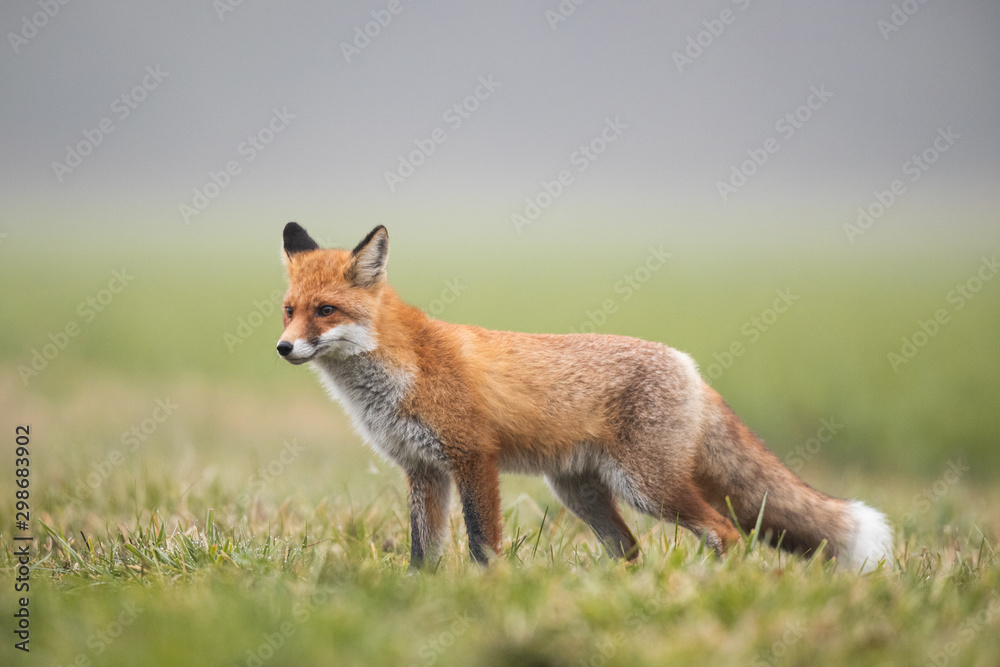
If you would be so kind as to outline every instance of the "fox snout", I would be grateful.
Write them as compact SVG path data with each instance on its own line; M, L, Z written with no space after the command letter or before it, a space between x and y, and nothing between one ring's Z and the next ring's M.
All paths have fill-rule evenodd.
M300 339L295 341L280 340L277 344L277 351L282 358L294 365L299 365L307 362L313 359L320 350L313 344L305 340Z

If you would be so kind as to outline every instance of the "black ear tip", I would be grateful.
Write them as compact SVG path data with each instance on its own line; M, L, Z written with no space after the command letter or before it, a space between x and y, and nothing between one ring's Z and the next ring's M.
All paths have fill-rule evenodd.
M317 249L319 246L308 234L305 229L295 222L288 222L285 226L283 232L283 241L285 250L289 254Z

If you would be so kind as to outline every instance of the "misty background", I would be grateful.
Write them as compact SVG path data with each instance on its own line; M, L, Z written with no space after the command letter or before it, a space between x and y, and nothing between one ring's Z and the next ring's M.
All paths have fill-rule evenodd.
M270 3L205 0L196 4L4 2L0 19L6 37L0 64L0 139L4 253L32 252L52 243L198 245L197 239L225 237L241 249L274 246L284 222L295 219L329 243L349 246L375 224L387 224L395 240L439 242L442 234L485 251L497 244L594 239L598 243L647 239L777 247L806 244L836 254L941 243L969 247L996 240L1000 167L1000 7L994 2L763 3L746 0L700 3L446 2ZM862 237L851 240L845 228L898 178L907 190ZM520 233L511 218L567 168L574 180ZM931 147L939 131L958 137L915 182L904 174L904 164ZM444 137L404 181L391 188L386 177L438 129ZM771 137L778 148L725 198L719 187ZM610 118L621 134L581 172L571 156L597 138ZM780 130L817 89L829 97ZM482 78L496 83L483 99L473 99ZM266 131L277 110L286 126L270 135ZM213 177L234 162L240 171L227 180ZM268 143L250 151L246 140L262 133ZM452 109L471 99L463 116Z
M994 2L767 3L739 0L694 3L526 2L490 3L379 1L358 3L218 1L124 4L18 0L0 8L4 42L0 47L0 183L3 206L0 221L0 398L49 405L39 424L94 399L116 424L114 394L185 395L177 383L199 377L220 411L246 404L239 391L291 396L347 428L312 380L276 358L285 275L280 259L281 229L294 219L325 246L352 247L377 224L390 232L389 280L404 299L443 319L510 331L619 333L663 342L692 354L706 378L782 456L815 435L824 418L846 425L806 466L871 466L934 477L960 452L982 476L999 470L996 369L1000 307L996 260L1000 228L1000 5ZM204 432L177 445L191 456L206 444ZM275 431L294 431L276 404Z

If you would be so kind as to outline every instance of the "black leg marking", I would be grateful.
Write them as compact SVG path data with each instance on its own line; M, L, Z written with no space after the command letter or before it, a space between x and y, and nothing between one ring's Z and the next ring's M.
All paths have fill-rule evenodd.
M447 473L429 468L407 472L410 494L411 552L411 566L419 567L427 560L436 560L439 555L446 532L451 480Z
M470 553L473 560L478 563L484 565L488 563L488 554L490 550L484 528L483 519L471 494L462 494L463 513L468 536Z

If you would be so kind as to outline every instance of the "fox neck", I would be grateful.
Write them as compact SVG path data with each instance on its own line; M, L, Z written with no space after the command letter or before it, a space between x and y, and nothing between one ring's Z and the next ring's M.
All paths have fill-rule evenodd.
M312 365L331 397L341 404L359 434L380 454L408 468L419 465L444 466L445 459L438 436L421 423L405 415L404 404L417 379L419 365L416 361L416 346L429 319L423 312L406 304L393 292L386 287L374 325L376 346L373 350L346 356L324 355L315 359Z

